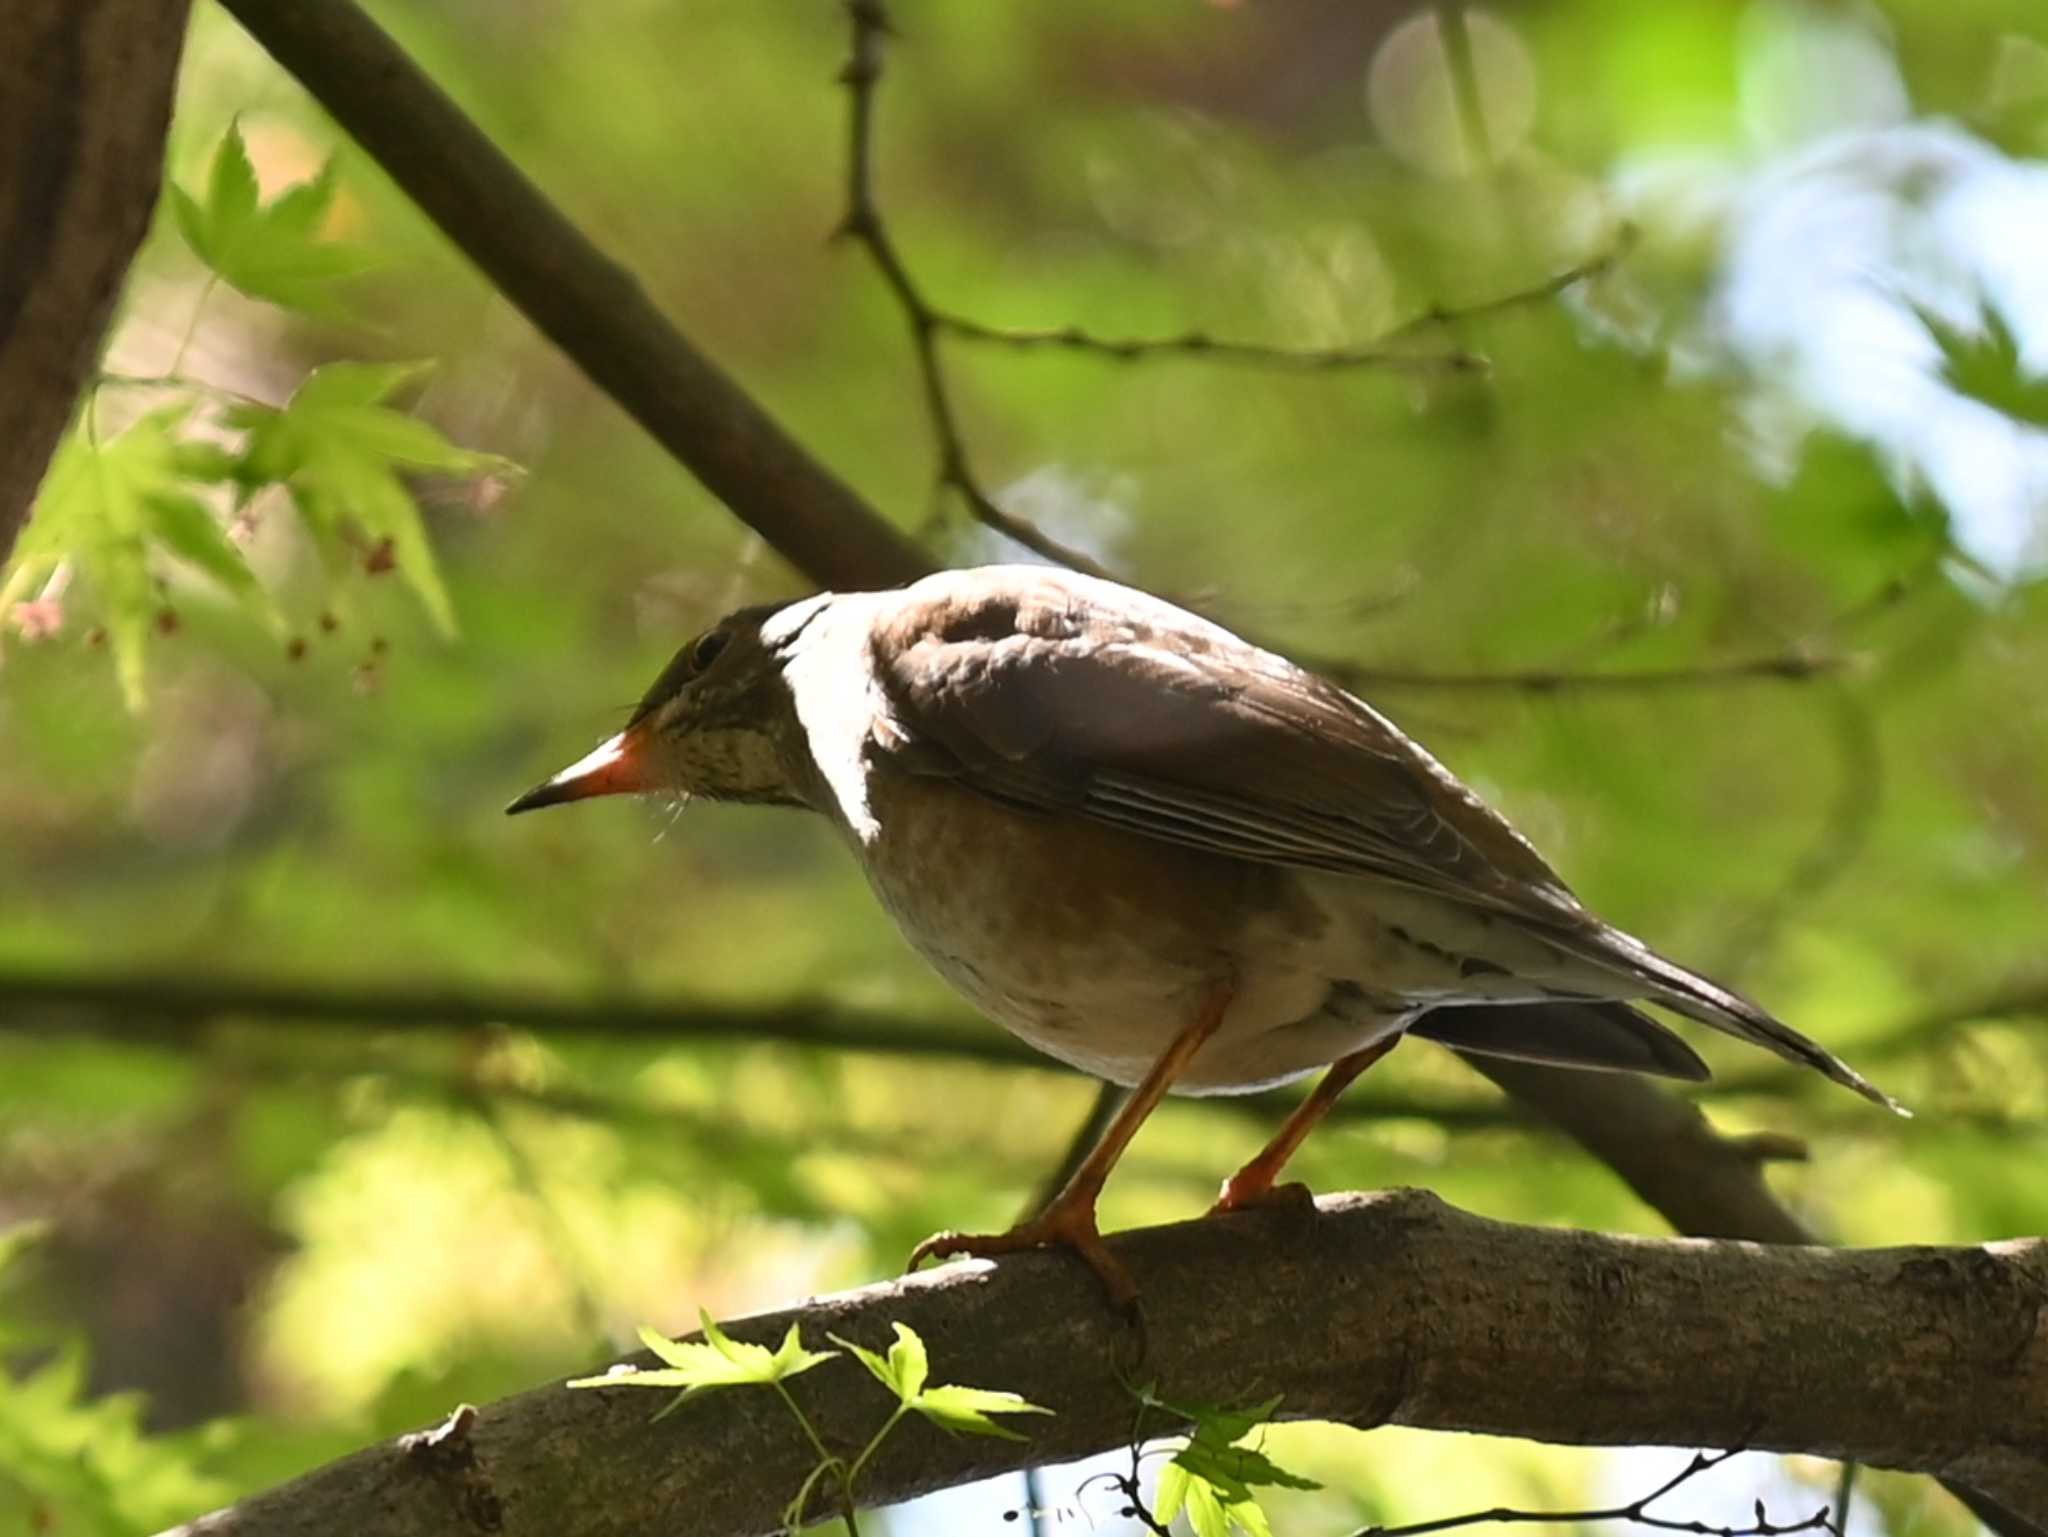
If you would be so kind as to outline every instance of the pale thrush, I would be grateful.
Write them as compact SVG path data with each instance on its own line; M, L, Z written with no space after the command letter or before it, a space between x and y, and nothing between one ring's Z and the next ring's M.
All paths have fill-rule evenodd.
M1034 1047L1135 1091L1080 1171L1042 1214L1003 1235L937 1235L912 1257L1068 1243L1126 1300L1132 1283L1101 1243L1093 1208L1109 1169L1164 1093L1243 1093L1331 1069L1263 1151L1223 1185L1219 1211L1271 1199L1280 1166L1353 1077L1410 1033L1480 1054L1700 1080L1709 1070L1685 1042L1627 1002L1645 999L1811 1067L1883 1105L1898 1107L1843 1062L1745 997L1663 957L1586 910L1531 845L1432 757L1365 702L1202 618L1128 587L1052 569L1002 566L940 573L897 590L823 595L735 612L685 646L651 687L622 732L508 808L516 812L596 795L641 792L789 805L822 813L841 831L902 934L961 994Z

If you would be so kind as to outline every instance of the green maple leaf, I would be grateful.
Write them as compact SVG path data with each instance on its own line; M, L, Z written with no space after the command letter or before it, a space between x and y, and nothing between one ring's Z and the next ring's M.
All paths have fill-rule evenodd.
M1170 1406L1148 1395L1147 1402L1159 1402L1194 1421L1193 1435L1161 1473L1158 1484L1155 1516L1163 1526L1184 1510L1198 1537L1228 1537L1233 1526L1251 1537L1270 1537L1270 1524L1253 1491L1258 1485L1313 1490L1321 1485L1279 1467L1261 1449L1237 1444L1269 1422L1282 1401L1277 1397L1249 1408L1229 1409L1204 1405Z
M95 443L76 430L61 444L45 478L30 523L17 544L0 587L0 617L67 558L96 591L124 696L131 709L139 707L144 694L147 635L160 606L151 565L153 551L164 550L203 572L266 619L276 622L275 608L218 521L191 493L193 481L217 478L221 462L209 445L180 443L173 435L191 408L184 403L149 413L108 442Z
M351 318L335 289L339 283L374 268L378 258L361 247L320 239L318 232L332 203L337 183L332 159L311 180L295 184L266 204L261 202L257 179L238 125L232 125L214 155L202 196L173 183L167 191L176 222L191 249L221 280L247 296L331 319Z
M247 432L239 473L245 484L284 483L331 567L345 559L344 529L352 524L373 542L373 566L387 555L445 635L454 635L456 626L452 602L439 574L417 503L400 478L402 472L474 473L503 466L504 460L458 448L431 426L382 403L432 365L337 362L313 370L282 409L242 404L228 412L228 423Z
M793 1377L835 1358L837 1352L813 1352L802 1345L798 1326L792 1323L781 1345L771 1352L767 1347L730 1339L708 1315L700 1310L700 1322L705 1338L703 1342L677 1341L643 1325L639 1332L643 1344L666 1364L662 1368L621 1372L570 1381L570 1388L623 1386L684 1389L688 1393L729 1386L771 1384Z
M929 1356L921 1337L905 1323L892 1324L897 1339L885 1356L834 1334L829 1338L853 1355L879 1382L897 1396L904 1410L918 1413L943 1430L1020 1441L1027 1438L990 1418L993 1414L1052 1413L1009 1391L954 1385L928 1386Z
M911 1403L922 1391L928 1377L929 1365L927 1352L920 1337L906 1325L897 1322L892 1326L898 1338L885 1356L836 1335L829 1336L833 1342L849 1352L880 1382L906 1404Z

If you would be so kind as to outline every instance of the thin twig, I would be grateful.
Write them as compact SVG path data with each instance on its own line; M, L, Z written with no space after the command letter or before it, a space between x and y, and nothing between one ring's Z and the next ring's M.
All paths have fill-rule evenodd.
M183 391L202 396L228 406L249 406L271 411L279 409L274 403L261 397L174 371L153 375L144 375L102 371L93 380L94 390L121 389Z
M1857 1480L1861 1464L1852 1459L1841 1464L1832 1507L1834 1515L1832 1528L1836 1537L1847 1537L1848 1523Z
M1058 350L1090 354L1113 362L1137 362L1168 355L1282 371L1325 372L1371 367L1430 373L1484 373L1492 367L1485 357L1470 352L1418 353L1399 350L1394 344L1421 332L1539 304L1607 273L1624 257L1635 239L1632 227L1623 226L1608 249L1524 288L1462 305L1434 304L1366 341L1325 348L1305 348L1221 338L1200 329L1162 336L1106 336L1076 325L1037 328L999 326L935 308L927 310L934 329L962 340L1023 351Z
M863 246L905 318L937 451L939 485L957 494L978 522L1048 559L1094 576L1115 579L1109 568L998 505L974 472L945 370L939 342L945 337L1018 349L1064 349L1126 362L1166 354L1305 371L1376 367L1437 372L1483 371L1486 360L1470 353L1418 354L1388 345L1423 329L1538 302L1603 272L1621 256L1621 246L1518 292L1459 308L1435 306L1367 344L1323 349L1298 349L1219 338L1198 330L1162 337L1104 337L1075 326L1011 329L940 308L924 293L893 239L877 198L874 173L875 105L887 39L893 32L882 0L846 0L851 37L849 58L840 75L849 99L845 210L835 234Z
M1291 653L1297 662L1349 688L1547 693L1584 691L1643 692L1770 682L1805 683L1846 673L1856 661L1855 655L1835 648L1842 636L1892 611L1923 590L1940 571L1938 563L1918 567L1887 580L1875 592L1815 628L1808 637L1774 654L1684 666L1604 670L1572 666L1480 672L1450 672L1365 666L1342 658ZM1634 637L1640 624L1634 620L1602 638L1604 650ZM1846 804L1839 806L1830 828L1850 820Z
M1432 373L1483 373L1490 367L1486 359L1470 352L1418 353L1393 350L1384 345L1387 338L1462 312L1434 309L1374 341L1328 348L1301 348L1224 338L1202 330L1151 336L1107 336L1076 325L1034 328L997 326L944 310L931 313L934 329L964 341L1024 351L1062 351L1083 353L1114 362L1131 363L1167 355L1286 371L1323 372L1369 367ZM1587 275L1583 269L1574 269L1573 282ZM1541 285L1547 295L1555 279ZM1483 308L1503 302L1491 299Z
M1753 1524L1740 1527L1677 1520L1648 1514L1648 1508L1696 1477L1723 1464L1742 1450L1738 1448L1711 1453L1697 1453L1681 1471L1647 1495L1626 1505L1586 1510L1550 1511L1498 1507L1394 1527L1374 1526L1361 1529L1354 1537L1419 1537L1476 1524L1542 1524L1577 1525L1620 1520L1660 1530L1689 1534L1693 1537L1780 1537L1808 1530L1831 1530L1830 1509L1824 1506L1813 1515L1788 1525L1771 1521L1758 1501Z
M1849 657L1794 649L1778 654L1685 666L1592 671L1573 669L1525 669L1494 672L1458 672L1370 667L1330 658L1305 658L1302 664L1347 687L1357 689L1412 689L1546 693L1569 691L1648 691L1764 681L1802 682L1838 673L1849 665Z
M1113 574L1090 557L1067 546L999 507L981 486L972 469L946 380L938 346L939 320L897 250L874 197L873 156L875 92L881 78L885 40L891 29L881 0L848 0L847 12L851 25L851 56L839 76L849 95L846 209L837 233L866 249L908 324L928 414L939 452L939 483L957 493L978 521L1049 560L1107 579Z

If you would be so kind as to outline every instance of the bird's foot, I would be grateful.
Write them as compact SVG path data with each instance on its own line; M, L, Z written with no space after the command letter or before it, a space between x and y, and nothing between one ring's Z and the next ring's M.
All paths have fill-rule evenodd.
M1206 1215L1211 1216L1256 1209L1313 1210L1315 1196L1306 1184L1298 1181L1275 1184L1269 1175L1260 1179L1256 1170L1246 1169L1233 1176L1223 1184L1219 1196Z
M1041 1247L1064 1247L1076 1253L1096 1274L1114 1306L1127 1313L1134 1310L1139 1292L1127 1269L1110 1253L1099 1231L1092 1202L1056 1202L1040 1214L1001 1234L966 1234L949 1231L932 1235L914 1248L906 1269L915 1271L925 1260L955 1255L989 1258Z

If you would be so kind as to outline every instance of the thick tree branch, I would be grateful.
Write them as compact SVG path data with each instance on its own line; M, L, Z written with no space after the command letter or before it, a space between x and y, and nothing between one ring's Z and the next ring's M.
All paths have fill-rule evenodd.
M1284 1391L1286 1415L1368 1426L1390 1423L1593 1445L1665 1443L1800 1451L1964 1478L2026 1515L2048 1515L2048 1243L1861 1251L1619 1238L1506 1225L1461 1213L1418 1191L1328 1200L1317 1215L1273 1212L1131 1232L1112 1241L1144 1288L1147 1348L1141 1375L1178 1400L1249 1404ZM659 1424L648 1422L655 1394L548 1386L449 1424L437 1445L402 1440L372 1448L183 1529L216 1537L441 1533L460 1526L562 1537L663 1530L703 1537L769 1533L814 1459L772 1394L738 1389L699 1397ZM955 1437L907 1423L873 1466L860 1498L878 1505L1018 1467L1080 1457L1130 1443L1134 1334L1103 1306L1091 1277L1064 1255L972 1263L828 1298L734 1326L734 1336L773 1344L793 1321L816 1346L832 1331L874 1347L902 1320L929 1344L935 1380L1007 1388L1058 1412L1030 1422L1030 1444ZM858 1366L841 1360L791 1384L831 1445L858 1444L882 1419L888 1400Z
M123 280L149 222L157 193L170 105L187 18L188 0L15 0L0 9L0 563L4 563L97 356Z

